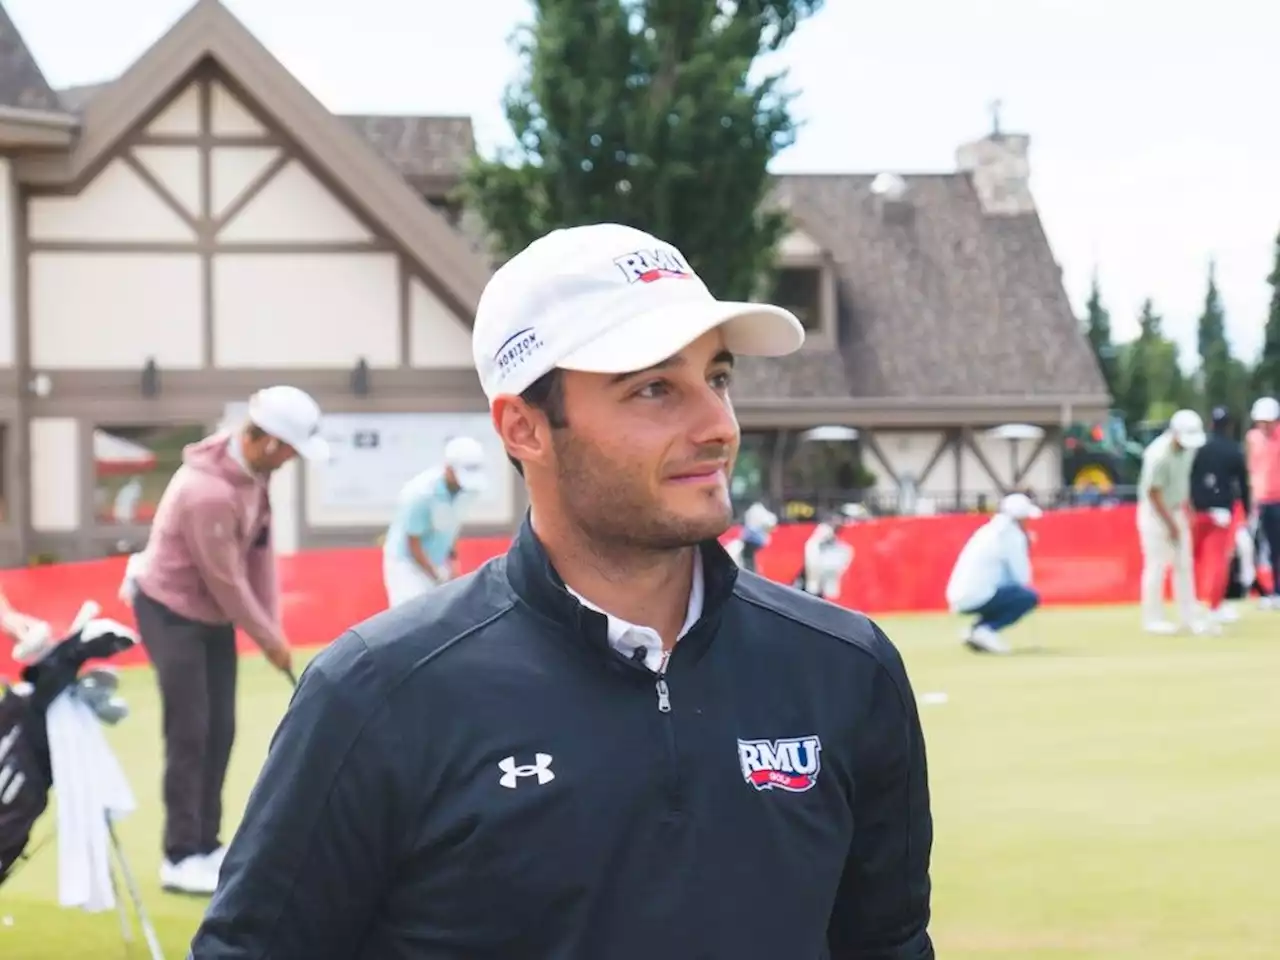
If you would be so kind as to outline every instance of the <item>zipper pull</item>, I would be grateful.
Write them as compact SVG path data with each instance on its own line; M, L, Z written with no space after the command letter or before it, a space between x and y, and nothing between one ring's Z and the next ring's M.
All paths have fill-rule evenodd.
M658 697L658 706L659 712L666 713L671 712L671 705L668 686L664 677L660 675L656 682L656 686Z

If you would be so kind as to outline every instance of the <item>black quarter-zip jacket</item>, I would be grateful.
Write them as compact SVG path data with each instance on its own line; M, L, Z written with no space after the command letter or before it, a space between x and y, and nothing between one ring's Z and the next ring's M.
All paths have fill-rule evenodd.
M929 932L932 829L925 751L914 695L896 648L868 618L739 570L717 543L702 545L707 595L702 618L677 644L661 677L608 646L605 617L584 607L565 590L526 520L508 553L473 573L355 627L312 660L279 727L223 866L221 882L190 949L197 960L933 960Z

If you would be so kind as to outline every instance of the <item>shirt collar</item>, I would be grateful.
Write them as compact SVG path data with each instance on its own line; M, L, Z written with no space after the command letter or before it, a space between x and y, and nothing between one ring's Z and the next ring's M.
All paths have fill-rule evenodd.
M584 606L605 616L607 620L607 634L610 645L625 657L644 661L645 665L655 671L661 671L667 657L661 636L652 628L633 624L614 616L588 600L566 584L564 588ZM701 619L705 600L705 582L701 550L694 550L693 576L685 618L677 639L683 638ZM644 650L643 656L636 651Z
M233 432L228 439L227 450L232 460L237 463L246 474L251 477L257 479L255 472L250 468L244 455L240 434Z

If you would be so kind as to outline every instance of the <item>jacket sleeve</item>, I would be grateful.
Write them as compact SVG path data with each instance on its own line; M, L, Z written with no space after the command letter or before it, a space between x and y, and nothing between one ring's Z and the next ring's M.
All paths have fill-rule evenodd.
M1016 527L1011 526L1006 534L1006 544L1010 573L1016 583L1022 586L1030 586L1032 579L1032 569L1030 561L1030 542L1028 536Z
M188 504L186 521L182 527L187 546L207 588L227 618L247 633L261 647L268 648L281 641L281 632L275 618L264 606L254 591L249 578L247 558L242 555L237 530L239 519L230 497L200 493Z
M251 589L267 616L270 623L278 626L281 622L279 599L278 572L271 529L264 528L261 541L251 546L246 561L246 575ZM277 636L284 631L277 627Z
M402 818L395 794L394 759L399 753L384 693L367 647L358 635L349 631L309 664L271 743L267 758L223 863L219 885L192 943L187 960L340 960L364 955L362 946L392 874Z
M899 654L884 634L874 627L879 656L876 675L869 684L870 698L864 715L865 733L854 774L854 834L827 932L831 960L934 960L935 952L928 931L931 895L930 864L933 834L925 746L914 695Z
M1236 471L1240 502L1247 517L1252 506L1249 474L1247 462L1243 449L1237 452L1237 466Z

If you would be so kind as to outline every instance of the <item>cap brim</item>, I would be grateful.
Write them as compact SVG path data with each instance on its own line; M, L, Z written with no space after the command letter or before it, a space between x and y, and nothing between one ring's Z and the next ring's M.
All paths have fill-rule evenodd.
M1203 432L1181 434L1175 432L1174 436L1178 443L1185 448L1190 449L1198 449L1204 446L1207 441L1207 435Z
M314 434L301 444L294 448L303 459L312 462L327 462L331 456L331 447L327 440L319 434Z
M675 355L708 332L719 328L723 332L725 348L737 356L776 357L793 353L803 345L805 337L803 325L790 311L773 305L715 300L678 304L635 316L609 330L560 360L556 365L565 369L606 374L619 374L646 369Z
M470 493L482 493L488 488L488 479L483 467L469 466L460 466L452 468L459 486L463 491Z

